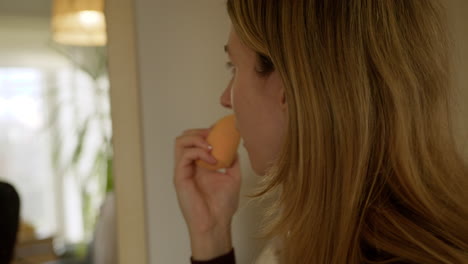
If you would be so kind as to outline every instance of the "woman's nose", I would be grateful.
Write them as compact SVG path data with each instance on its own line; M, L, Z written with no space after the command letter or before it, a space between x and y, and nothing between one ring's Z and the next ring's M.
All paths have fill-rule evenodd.
M223 107L227 108L232 109L231 94L231 87L232 81L231 81L222 94L220 98L220 102Z

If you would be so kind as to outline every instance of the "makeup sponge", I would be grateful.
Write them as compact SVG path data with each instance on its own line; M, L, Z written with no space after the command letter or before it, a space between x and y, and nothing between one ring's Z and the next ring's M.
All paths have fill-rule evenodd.
M199 160L196 162L198 166L208 169L212 170L216 170L224 168L229 168L232 164L235 158L239 144L240 140L240 135L236 127L235 122L235 115L229 115L224 117L215 123L210 132L207 138L207 142L214 148L211 151L212 156L218 161L217 164L213 165L207 163L201 160Z

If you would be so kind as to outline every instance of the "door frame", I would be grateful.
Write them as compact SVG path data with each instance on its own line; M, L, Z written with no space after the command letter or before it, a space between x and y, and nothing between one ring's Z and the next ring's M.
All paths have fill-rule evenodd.
M116 202L116 215L118 258L120 264L130 263L147 264L149 259L147 227L146 223L145 182L144 174L141 102L139 82L136 38L135 11L135 0L108 0L106 4L106 16L108 44L108 62L110 86L110 94L113 134L114 161L113 165L115 182Z

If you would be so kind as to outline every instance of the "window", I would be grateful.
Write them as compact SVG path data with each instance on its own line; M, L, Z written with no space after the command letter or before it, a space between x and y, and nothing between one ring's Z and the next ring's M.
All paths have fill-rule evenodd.
M44 128L47 117L47 107L44 101L44 96L46 89L44 73L38 69L24 68L0 68L0 177L15 185L21 197L21 211L22 219L34 225L40 238L49 236L57 231L57 211L55 205L55 196L53 172L50 160L50 148L51 144L50 135Z
M110 151L109 147L111 134L110 109L108 98L108 80L104 77L96 81L84 72L70 66L66 68L56 69L26 68L0 68L0 179L12 183L18 190L21 200L21 219L35 226L37 238L53 237L69 243L85 242L90 240L96 217L107 186L106 173Z

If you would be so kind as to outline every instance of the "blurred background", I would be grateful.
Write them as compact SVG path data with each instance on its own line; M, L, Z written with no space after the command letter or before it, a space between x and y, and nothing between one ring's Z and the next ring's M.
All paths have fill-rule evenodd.
M103 264L188 263L190 256L189 238L177 201L172 181L174 139L185 129L208 127L217 119L229 113L219 105L219 98L231 75L224 67L227 59L223 49L228 37L230 22L225 10L225 0L179 0L163 1L135 0L41 0L0 0L0 182L8 183L18 195L19 201L11 194L9 207L15 203L20 209L18 221L4 223L0 218L0 228L18 222L19 235L15 245L14 263L33 264ZM456 91L453 107L454 127L460 152L468 159L468 0L446 0L451 32L454 38L453 62L454 66L453 78ZM254 263L267 241L257 239L263 205L252 202L248 195L254 191L258 178L251 169L245 149L239 148L243 174L241 205L233 224L233 237L238 263ZM0 240L1 250L6 242Z
M1 0L0 5L0 180L12 184L20 196L20 222L16 263L42 263L62 258L72 262L89 258L96 224L102 203L108 193L112 193L112 160L110 107L108 94L109 82L107 77L105 28L103 12L103 1Z

